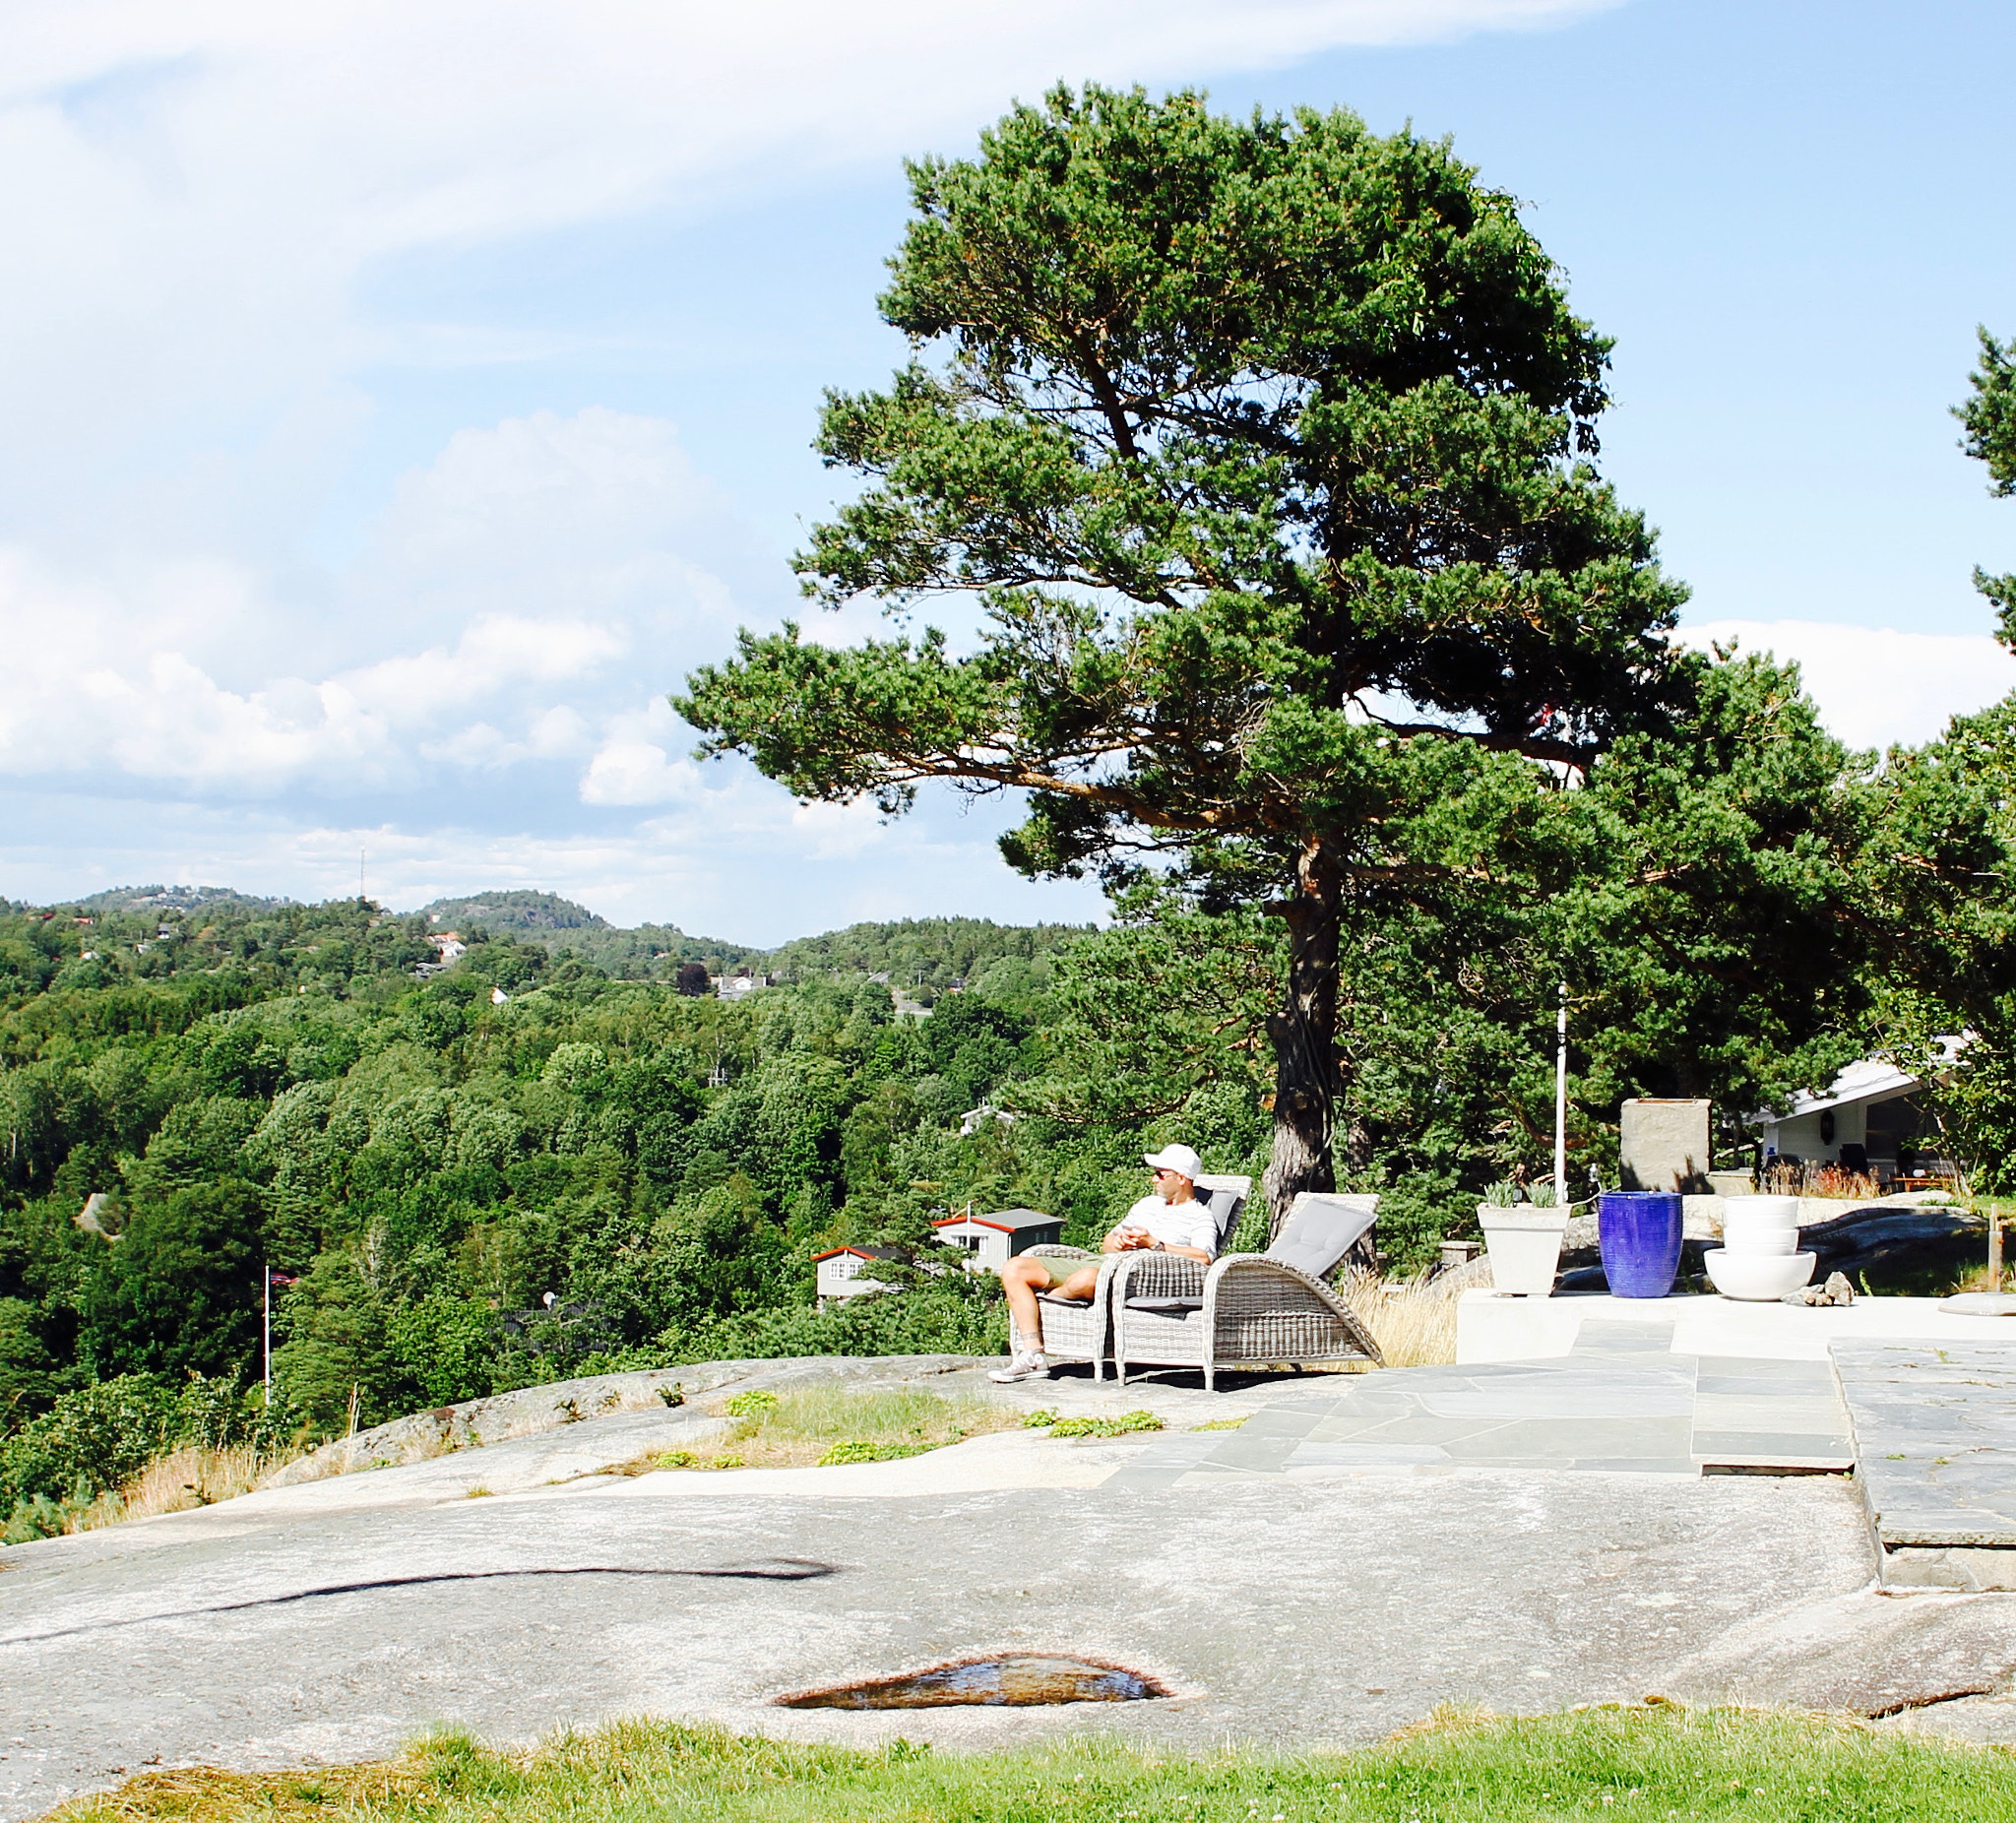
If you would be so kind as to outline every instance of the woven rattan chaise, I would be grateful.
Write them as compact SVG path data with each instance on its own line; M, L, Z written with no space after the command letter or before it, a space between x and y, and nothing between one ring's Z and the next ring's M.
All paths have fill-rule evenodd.
M1054 1361L1091 1361L1095 1380L1103 1378L1104 1363L1111 1358L1112 1332L1107 1294L1115 1265L1132 1255L1095 1253L1086 1249L1058 1244L1045 1244L1027 1249L1031 1256L1048 1259L1077 1259L1100 1262L1102 1276L1090 1302L1059 1298L1053 1293L1040 1293L1044 1353ZM1207 1199L1217 1222L1219 1249L1222 1253L1236 1231L1253 1181L1246 1175L1206 1173L1195 1179L1197 1191L1209 1194Z
M1209 1266L1166 1253L1132 1252L1116 1256L1113 1268L1102 1276L1116 1375L1123 1384L1131 1365L1180 1365L1201 1368L1209 1392L1220 1369L1277 1363L1297 1365L1354 1359L1382 1360L1375 1339L1327 1280L1372 1225L1377 1197L1304 1194L1297 1197L1280 1235L1265 1254L1224 1256Z

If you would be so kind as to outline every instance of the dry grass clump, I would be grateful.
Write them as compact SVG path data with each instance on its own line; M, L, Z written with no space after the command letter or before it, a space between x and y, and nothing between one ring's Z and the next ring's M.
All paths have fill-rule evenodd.
M160 1515L192 1510L251 1491L272 1464L262 1461L248 1444L219 1449L190 1443L154 1459L117 1490L103 1493L87 1504L64 1504L61 1531L75 1534Z
M835 1386L817 1386L781 1393L761 1404L748 1394L729 1401L724 1414L735 1418L730 1430L707 1447L653 1453L613 1467L607 1472L635 1475L662 1469L796 1468L835 1462L884 1460L922 1452L1021 1424L1020 1413L978 1398L946 1396L913 1389L865 1392Z
M215 1448L191 1443L152 1460L116 1496L121 1508L115 1516L91 1523L111 1524L193 1509L251 1492L272 1463L262 1461L250 1445Z
M1373 1273L1360 1271L1352 1273L1339 1288L1355 1314L1373 1333L1388 1367L1406 1367L1454 1363L1456 1356L1457 1299L1421 1276L1401 1280L1386 1280Z

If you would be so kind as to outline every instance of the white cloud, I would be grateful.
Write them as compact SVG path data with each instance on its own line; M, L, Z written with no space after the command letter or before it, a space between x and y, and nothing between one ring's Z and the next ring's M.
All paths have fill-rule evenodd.
M542 621L517 616L500 616L477 621L465 631L452 652L438 647L416 654L392 658L342 675L339 686L395 723L419 724L431 722L444 710L486 698L513 682L555 684L594 670L624 652L628 642L621 632L577 621Z
M673 760L662 746L642 740L618 739L607 742L596 753L580 784L580 799L589 804L614 806L656 805L671 801L698 799L703 789L699 769L689 760Z
M0 772L23 778L121 772L149 789L166 782L224 796L423 794L438 787L426 763L494 771L534 762L577 763L636 708L638 664L669 687L689 664L725 647L739 610L727 583L701 560L748 565L726 504L690 467L665 421L594 409L564 419L547 412L454 436L437 461L403 481L372 549L325 599L288 599L269 578L242 566L164 564L138 575L81 576L19 549L0 550L0 642L15 660L0 670Z
M737 6L537 0L320 0L320 4L44 0L9 7L0 101L0 403L17 455L0 475L36 489L55 518L74 471L182 411L224 425L246 410L335 411L348 372L385 358L465 359L489 334L482 327L378 321L357 303L366 277L380 261L665 209L702 217L755 188L871 163L970 134L1016 94L1031 98L1061 76L1155 82L1274 66L1337 46L1417 42L1484 30L1545 26L1604 9L1615 0L988 0L947 9L933 0L761 0ZM177 501L158 499L164 536Z
M1745 651L1765 651L1800 664L1803 687L1813 698L1829 730L1851 745L1863 748L1922 743L1939 737L1951 716L1979 712L2016 690L2016 659L1987 635L1943 635L1795 620L1776 621L1723 620L1685 626L1680 637L1698 650L1734 641Z

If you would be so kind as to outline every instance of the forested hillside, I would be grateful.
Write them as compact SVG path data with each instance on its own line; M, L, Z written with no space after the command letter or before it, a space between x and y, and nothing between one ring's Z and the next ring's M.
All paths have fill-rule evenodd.
M729 1002L613 978L584 960L471 928L468 954L422 981L440 925L351 900L313 908L253 902L173 910L14 910L0 929L0 1409L14 1431L92 1385L173 1390L191 1375L257 1377L262 1266L292 1280L276 1294L275 1366L290 1424L320 1434L414 1408L606 1365L747 1352L993 1346L992 1282L925 1277L911 1296L821 1318L811 1311L811 1254L850 1237L911 1242L928 1252L931 1215L972 1202L1045 1206L1089 1236L1141 1193L1137 1130L1035 1112L961 1135L962 1114L1045 1074L1036 961L1051 935L954 922L877 930L870 962L901 955L930 979L1004 969L1003 992L945 995L929 1019L900 1018L875 970L827 974L801 956L795 981ZM1237 1163L1260 1139L1255 1086L1236 1109L1190 1124L1220 1163ZM25 1484L22 1452L6 1496L63 1495L64 1485Z

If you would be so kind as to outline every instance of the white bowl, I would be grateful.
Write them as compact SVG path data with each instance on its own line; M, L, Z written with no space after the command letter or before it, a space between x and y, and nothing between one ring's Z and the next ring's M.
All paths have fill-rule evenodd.
M1725 1250L1743 1257L1778 1256L1790 1255L1798 1251L1798 1229L1764 1229L1744 1231L1725 1235Z
M1787 1256L1732 1254L1728 1249L1711 1249L1704 1254L1708 1277L1722 1295L1732 1299L1750 1301L1775 1301L1809 1283L1817 1256L1807 1251Z
M1749 1239L1770 1236L1796 1236L1799 1231L1798 1225L1772 1220L1758 1221L1726 1211L1722 1224L1723 1236L1732 1244L1738 1244Z
M1724 1200L1724 1219L1726 1224L1732 1218L1739 1218L1747 1222L1797 1226L1800 1199L1795 1196L1755 1196Z

